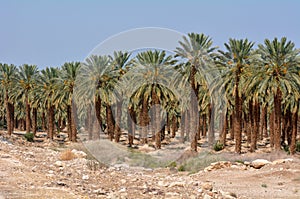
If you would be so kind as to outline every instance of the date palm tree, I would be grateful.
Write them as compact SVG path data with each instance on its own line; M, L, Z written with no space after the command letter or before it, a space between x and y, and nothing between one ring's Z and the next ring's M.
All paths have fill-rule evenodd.
M191 147L192 151L197 151L197 138L198 114L197 101L199 101L198 96L199 85L196 81L196 74L197 72L201 74L204 79L203 69L211 60L211 56L216 47L212 47L213 42L211 38L203 34L189 33L188 37L184 36L183 41L179 41L180 46L175 49L176 57L180 57L185 59L190 63L188 64L182 65L190 68L184 71L188 73L184 75L186 75L190 84L191 89L192 89L190 94L191 98L191 114L190 118L191 122L190 129L192 134Z
M231 92L234 98L234 114L233 112L234 120L234 127L233 125L234 132L235 142L236 140L235 149L235 153L241 153L242 125L242 119L243 101L242 97L243 91L241 83L244 73L243 74L244 68L249 66L251 58L252 50L254 43L249 41L246 39L239 39L241 40L233 39L229 39L229 42L224 44L226 49L226 51L219 50L220 55L217 59L217 65L222 66L218 68L220 68L221 72L221 76L217 78L222 82L223 86L227 88L224 90ZM233 90L228 90L229 87Z
M6 109L6 113L7 129L8 135L11 135L13 131L14 127L14 107L13 102L9 99L12 93L11 90L13 88L15 80L17 73L17 67L13 65L3 64L1 64L0 67L0 77L1 87L3 88L4 92L4 101Z
M75 105L73 101L73 91L75 86L75 82L77 74L80 68L80 62L69 62L71 63L66 63L62 66L61 73L59 77L61 80L62 84L62 88L60 98L62 99L61 102L65 100L66 104L67 119L69 140L75 142L76 142L77 134L77 130L75 120L76 109Z
M49 139L53 139L54 133L55 112L55 108L59 105L59 100L57 100L59 97L60 92L59 87L60 83L58 77L59 79L59 74L60 72L58 68L50 67L48 67L42 70L41 70L39 78L37 78L37 85L34 90L34 91L40 100L41 106L45 108L47 110L48 122L47 136Z
M282 101L292 93L295 98L296 103L299 99L299 87L300 83L299 70L299 66L300 62L299 57L299 50L295 49L295 45L292 41L288 41L286 37L280 39L274 38L273 41L266 39L263 44L258 44L258 52L261 56L261 61L262 65L261 70L257 71L257 78L262 79L259 85L261 92L265 92L265 95L268 95L272 97L274 102L274 110L275 114L274 121L274 146L277 151L281 149L281 130ZM293 113L296 112L294 108Z
M111 61L112 60L111 64L113 68L113 73L115 73L115 77L117 81L120 81L120 78L125 74L127 69L126 68L128 64L129 59L131 55L131 54L127 52L117 51L119 52L114 52L113 57L110 57ZM117 98L116 99L116 105L115 122L115 126L114 130L115 140L117 142L119 142L121 134L121 127L120 129L121 124L122 110L122 105L123 101L122 96L124 95L124 91L123 93L121 89L120 91L119 89L120 93L115 93Z
M147 127L149 123L149 117L148 112L150 107L154 105L153 112L155 112L151 115L153 123L153 128L154 130L153 135L155 138L156 148L159 149L161 148L161 117L158 106L162 106L163 102L167 100L174 100L174 95L168 87L170 83L170 78L172 74L172 69L171 68L175 62L170 55L168 56L165 51L159 51L157 50L153 51L149 50L144 52L139 53L133 61L133 67L124 77L125 81L128 81L123 85L127 85L127 93L131 94L132 101L136 101L138 105L141 109L139 117L140 121L142 140L143 143L147 142Z
M19 68L14 86L12 89L13 93L12 98L16 100L16 99L20 98L22 102L25 106L25 114L26 120L25 118L26 124L26 133L29 133L31 129L31 119L30 115L31 111L32 95L33 88L34 88L36 84L36 80L38 73L38 69L36 65L32 65L24 64L23 66L19 67Z

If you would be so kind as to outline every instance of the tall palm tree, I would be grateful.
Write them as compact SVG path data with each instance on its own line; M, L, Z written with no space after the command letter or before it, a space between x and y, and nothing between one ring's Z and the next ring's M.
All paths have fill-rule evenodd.
M65 63L62 67L60 77L62 83L62 93L59 97L63 100L64 99L66 100L66 104L68 124L68 130L69 140L75 142L76 142L77 133L76 122L75 124L76 113L76 109L75 105L73 101L73 91L75 86L75 82L77 75L78 72L80 68L80 62L72 62L68 63Z
M234 132L234 136L236 141L235 150L236 153L241 153L242 125L242 110L243 110L242 106L243 102L242 97L242 90L240 82L242 81L243 71L245 67L249 66L250 63L252 50L254 43L249 41L246 39L237 40L235 39L229 39L229 42L224 44L227 51L223 51L219 50L220 55L217 59L217 64L222 67L220 68L221 72L221 76L217 78L223 83L223 87L227 87L225 90L229 88L234 89L230 91L233 95L234 99L234 114L233 112L234 120L234 127L233 125Z
M111 59L107 56L92 55L86 59L84 63L82 63L80 68L75 82L74 95L76 101L76 105L78 109L84 111L89 110L88 108L89 104L85 102L89 102L92 103L94 108L92 111L92 116L95 112L96 119L98 124L94 124L95 128L93 132L93 139L100 139L100 133L102 130L102 125L101 108L103 103L106 103L108 109L111 106L107 104L109 104L112 98L110 90L112 90L114 82L111 80L115 80L112 74ZM114 127L111 127L111 121L109 121L110 125L108 134L109 132L110 139L113 139L113 131ZM109 116L108 118L113 118Z
M8 135L11 135L13 131L14 127L14 107L13 102L9 99L11 94L11 89L14 85L14 81L16 77L17 71L17 70L16 66L12 65L5 64L1 64L0 67L0 77L1 87L3 88L4 92L4 99L6 110L6 115L7 127Z
M189 73L187 74L190 85L192 90L190 94L191 98L191 112L192 114L190 118L191 121L190 124L192 135L191 148L193 151L197 151L197 140L198 110L197 106L198 96L199 84L197 84L195 76L197 72L202 73L202 77L205 79L203 72L203 67L208 64L211 60L211 56L212 52L217 48L212 46L213 42L210 37L203 34L189 33L188 37L184 36L183 41L179 41L180 46L175 49L176 57L181 57L188 60L189 64L183 65L189 67L189 70L185 70Z
M17 75L16 82L13 89L13 96L12 96L14 99L21 98L26 110L25 112L26 120L25 118L26 124L26 133L29 133L31 129L31 119L30 115L31 109L32 95L32 91L36 84L36 80L38 73L38 69L36 65L32 65L24 64L23 66L19 67L19 69Z
M140 125L142 128L142 142L147 142L147 126L149 122L148 113L150 106L154 106L153 111L155 112L151 115L153 123L153 130L154 128L153 136L155 136L156 147L157 149L161 148L161 117L158 106L163 104L163 101L168 100L174 100L174 95L168 87L170 83L170 78L172 74L172 70L171 68L175 62L172 58L172 56L167 56L165 51L161 51L155 50L156 51L147 50L149 51L142 52L138 54L133 62L133 68L123 77L127 83L123 84L127 86L127 93L131 94L130 98L134 101L136 101L140 108L141 106L140 119Z
M299 66L300 62L299 57L299 50L295 49L295 44L291 41L287 41L287 38L284 37L279 40L276 38L272 41L267 39L264 41L264 45L260 44L258 46L258 52L261 56L261 61L262 65L261 70L257 71L257 77L261 79L261 81L259 85L261 92L265 92L265 95L269 95L274 101L274 142L275 150L281 150L281 130L282 100L288 96L289 96L292 92L296 102L299 100L299 87L300 83L299 70Z
M126 73L126 67L128 64L129 59L131 55L131 54L127 52L117 51L119 52L114 52L113 57L111 57L112 62L111 64L113 68L112 70L116 75L116 80L120 82L120 78ZM120 126L121 124L122 110L122 105L123 101L122 96L124 95L124 91L123 93L122 90L120 90L121 92L120 93L116 93L117 97L116 107L115 122L115 130L114 128L115 140L117 142L119 142L121 134L121 130Z
M43 107L47 110L48 122L47 136L49 139L53 139L54 133L55 112L55 108L59 105L59 95L60 93L59 86L61 83L58 78L59 78L59 74L60 72L58 68L48 67L42 70L41 70L39 78L37 80L37 85L34 90L34 91L40 100L42 108Z

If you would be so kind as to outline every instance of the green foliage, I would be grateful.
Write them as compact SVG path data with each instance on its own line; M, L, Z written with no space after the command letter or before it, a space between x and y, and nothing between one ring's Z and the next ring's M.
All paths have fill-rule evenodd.
M178 169L178 171L182 171L180 172L185 171L186 171L186 169L184 165L180 165Z
M170 168L175 168L177 165L177 163L173 161L174 162L171 162L166 166Z
M218 142L215 143L213 147L215 151L221 151L224 147L224 145L218 141Z
M33 142L34 140L34 134L30 132L31 133L28 133L24 134L25 139L29 142Z
M267 188L267 185L266 184L262 184L261 187L266 188Z

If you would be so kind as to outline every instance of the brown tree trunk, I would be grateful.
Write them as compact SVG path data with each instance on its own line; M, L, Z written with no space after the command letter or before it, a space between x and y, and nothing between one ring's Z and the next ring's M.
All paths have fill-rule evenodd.
M173 115L172 118L171 133L171 138L175 138L176 134L177 124L177 119L175 115Z
M11 117L12 113L11 115L11 105L8 100L8 90L6 90L5 93L5 99L6 113L7 129L8 135L10 136L13 132L13 130L12 125L13 121Z
M262 140L263 140L265 133L265 119L267 115L267 107L265 106L266 107L262 107L262 109L260 117L260 121L259 134L259 139Z
M198 119L197 121L198 115L198 91L197 89L195 76L197 71L195 66L193 64L191 69L190 76L190 83L192 90L190 95L191 99L191 108L189 112L190 112L190 132L187 133L191 134L191 135L187 137L191 138L191 150L197 152L198 139L197 138L197 133Z
M30 111L30 106L28 96L28 95L27 93L25 97L26 111L26 133L30 133L31 127Z
M230 139L233 140L234 140L234 123L233 125L234 121L233 123L234 117L234 113L232 113L229 118L230 128Z
M202 136L205 137L207 137L207 115L205 114L202 115L202 118L203 122L202 120L203 128L203 132Z
M107 129L109 137L111 141L114 139L114 123L112 111L111 106L108 104L106 104L106 115Z
M121 124L122 110L122 105L123 101L118 101L116 107L117 105L116 112L115 128L114 130L115 132L114 131L115 135L115 142L119 142L120 141L121 131L121 127L120 129Z
M260 112L260 107L258 102L255 102L253 109L253 118L254 124L253 129L251 135L251 139L250 152L254 152L257 148L257 137L259 132L259 128Z
M269 131L270 137L270 146L273 147L274 147L274 133L275 129L273 128L275 128L274 123L275 125L275 109L273 109L270 115L269 123L270 129L270 133Z
M71 106L69 105L67 105L67 130L69 141L72 141L72 137L71 122L72 124L71 115Z
M48 109L48 132L47 137L52 140L53 140L54 132L54 106L52 105L50 105Z
M155 139L155 143L156 149L160 149L161 147L161 122L160 113L157 106L160 104L159 99L155 91L155 85L152 85L152 90L151 94L152 100L152 105L154 105L154 113L153 115L154 119L153 123L154 127Z
M222 130L221 134L220 141L224 148L226 145L226 136L228 132L228 117L227 119L228 115L228 111L226 110L223 117L223 123Z
M87 110L87 112L85 124L85 129L87 130L88 134L88 140L92 140L93 138L93 131L92 127L93 127L92 115L91 111L92 111L91 105L88 105Z
M94 105L95 107L95 111L96 117L98 121L98 123L100 127L100 131L102 131L102 124L101 111L101 107L102 101L100 97L101 96L96 96L95 99L95 105Z
M281 108L281 92L279 88L278 87L277 92L274 98L275 117L274 130L274 144L276 152L281 150L281 113L282 115Z
M141 133L141 142L142 144L146 144L147 143L148 131L149 116L148 115L148 103L146 98L143 98L142 101L142 108L140 117Z
M185 138L184 137L186 133L186 121L185 121L186 119L185 118L187 117L186 110L183 114L182 112L181 118L181 122L180 120L181 124L181 129L180 138L180 142L183 143L185 142Z
M128 128L128 138L129 146L131 147L133 144L135 132L136 117L133 107L129 107L131 108L128 108L127 124Z
M290 154L292 155L296 153L296 145L297 139L296 141L297 135L297 129L298 113L298 108L299 108L297 104L297 108L295 112L293 113L292 114L292 132L291 137L290 150Z
M32 131L35 137L37 130L37 108L33 108L32 111Z
M210 105L209 114L209 126L208 139L208 143L209 147L212 147L214 143L215 139L214 126L214 106L213 101Z
M71 125L70 124L71 128L71 137L72 142L77 142L77 131L75 119L76 117L76 108L74 103L73 102L72 100L71 105L70 109L71 109L70 113Z

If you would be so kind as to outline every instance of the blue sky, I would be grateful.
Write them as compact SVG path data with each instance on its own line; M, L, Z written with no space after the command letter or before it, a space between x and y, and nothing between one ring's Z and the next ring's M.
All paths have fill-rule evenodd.
M262 43L265 38L270 38L286 36L295 43L297 48L300 48L300 1L294 0L200 0L187 0L183 1L175 0L129 0L125 1L117 0L104 1L88 0L29 0L25 1L9 0L0 0L0 63L20 65L25 63L37 65L41 68L48 66L59 66L68 61L82 61L94 47L107 38L120 32L135 28L148 27L160 27L173 29L185 33L192 32L205 33L213 38L215 45L222 47L224 42L227 42L229 38L246 38L257 43Z

